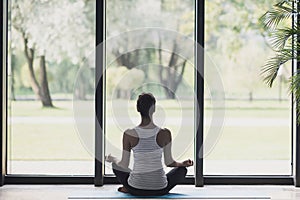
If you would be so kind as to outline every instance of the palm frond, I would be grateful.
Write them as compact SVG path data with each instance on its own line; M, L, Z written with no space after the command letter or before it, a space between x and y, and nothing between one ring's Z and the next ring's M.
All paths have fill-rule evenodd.
M282 1L273 6L275 7L274 8L268 11L263 15L260 17L259 21L263 24L266 29L273 29L277 28L278 24L283 21L292 17L292 16L295 12L292 6L289 2L290 1Z
M295 0L284 0L280 1L274 5L277 7L284 8L288 9L293 8L293 4L295 3Z
M286 28L274 30L271 36L270 41L272 46L275 50L279 50L284 48L287 44L288 46L288 42L290 39L290 44L293 36L297 36L295 35L299 32L297 32L297 28L290 28L286 27Z
M281 51L277 52L277 55L269 59L265 65L263 67L261 71L261 75L263 76L263 79L266 83L268 85L271 87L272 87L273 83L277 76L280 68L283 64L293 59L294 58L294 54L292 50L293 49L282 49Z

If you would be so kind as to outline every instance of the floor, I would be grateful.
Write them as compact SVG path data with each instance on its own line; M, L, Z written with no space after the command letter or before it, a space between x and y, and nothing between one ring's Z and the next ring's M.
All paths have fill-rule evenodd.
M6 185L0 188L0 200L64 200L68 199L68 196L75 192L93 192L101 190L107 191L110 190L116 190L119 185L106 185L102 187L95 187L92 185ZM300 188L296 188L292 186L206 186L202 188L196 188L190 185L179 185L172 191L178 193L185 191L194 190L216 192L218 193L231 191L236 192L236 191L249 193L254 192L263 192L270 195L271 199L282 200L300 200Z

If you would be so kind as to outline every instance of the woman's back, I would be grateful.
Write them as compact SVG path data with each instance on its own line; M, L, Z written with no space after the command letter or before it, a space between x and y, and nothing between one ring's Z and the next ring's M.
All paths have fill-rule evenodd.
M169 192L177 184L183 180L187 172L186 167L193 165L193 161L189 159L182 162L178 162L173 159L171 151L172 140L171 132L167 129L161 129L153 123L153 114L155 111L155 105L156 101L154 97L151 93L143 93L138 97L137 104L137 110L141 116L141 122L139 126L133 129L126 130L123 135L123 144L122 159L118 162L116 158L110 155L106 156L106 160L112 163L114 173L123 186L117 190L121 192L128 192L134 195L143 196L163 195ZM128 168L130 160L130 155L131 149L133 152L134 162L133 169L130 173ZM164 152L164 164L168 167L175 167L166 175L163 168L162 158Z
M128 180L128 184L135 188L149 190L149 189L154 190L162 189L166 187L168 183L166 175L163 169L162 158L163 150L164 149L157 144L157 135L161 129L157 127L150 129L142 128L137 126L134 130L137 135L138 139L137 145L132 148L133 153L134 161L133 169L129 176Z

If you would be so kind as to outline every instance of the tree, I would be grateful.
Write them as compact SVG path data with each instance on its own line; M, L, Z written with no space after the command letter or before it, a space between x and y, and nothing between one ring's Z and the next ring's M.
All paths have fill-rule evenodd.
M193 30L190 26L186 27L185 19L189 16L189 21L193 21L194 15L187 15L193 13L190 8L193 8L193 1L165 0L159 0L153 1L145 6L145 1L141 0L122 1L115 4L113 0L108 2L108 6L107 23L108 36L116 35L119 32L125 32L120 36L122 39L111 41L108 45L108 57L115 60L118 66L124 66L130 69L151 63L157 63L160 67L156 69L156 76L158 76L161 83L164 87L166 98L174 99L178 87L182 81L182 77L184 73L187 60L180 57L175 53L181 44L178 38L174 37L166 37L158 31L157 38L149 37L150 33L146 31L133 38L124 31L127 31L142 27L159 27L174 30L191 37L193 34ZM172 48L170 53L162 52L163 44L168 44ZM145 80L150 80L149 67L143 67L145 76ZM137 47L148 46L146 45L156 47L154 48L141 49Z
M246 98L250 100L260 95L265 96L260 92L263 87L263 83L259 74L259 71L264 59L272 53L272 50L268 44L267 33L262 24L259 23L259 18L266 10L272 6L272 2L267 0L257 1L254 2L250 0L239 1L235 0L215 0L215 1L206 1L205 32L205 53L212 58L213 62L219 67L226 92L226 98ZM244 78L244 74L247 74L247 78ZM210 78L214 78L213 74Z
M218 50L223 54L225 53L230 56L234 55L242 46L248 39L247 32L252 31L261 34L265 33L260 23L258 23L261 13L272 5L272 2L265 0L258 1L246 0L242 1L234 0L224 1L226 0L217 0L213 1L206 1L206 12L205 23L206 31L205 44L206 44L205 48L209 51L216 48ZM233 21L233 16L240 16L235 18ZM229 39L225 40L223 39L224 37Z
M12 18L12 24L15 29L20 33L23 40L24 49L24 53L28 64L31 86L34 92L41 101L44 107L53 107L52 100L49 91L45 59L45 55L40 55L40 82L37 81L37 78L33 68L34 64L34 59L36 51L36 47L33 41L31 43L31 35L28 28L30 19L33 20L30 16L29 11L35 11L35 5L33 1L21 2L22 1L17 1L13 3L12 8L14 10Z
M107 79L106 85L107 93L109 97L113 97L113 95L118 98L130 98L132 95L132 90L135 89L136 85L139 85L143 83L145 76L144 72L142 70L134 68L129 70L128 69L127 67L123 66L119 66L117 67L111 67L106 70L106 76L110 78Z
M13 35L18 32L23 41L24 54L27 60L31 85L32 89L44 107L53 107L49 89L49 83L47 75L47 70L49 62L60 64L66 57L74 64L78 64L94 50L93 27L91 30L91 23L86 14L87 9L84 7L90 5L90 1L76 0L78 1L62 0L41 0L37 1L33 0L17 0L12 3L12 25L14 29ZM40 74L36 74L34 67L34 62L38 59L39 61Z
M159 37L159 42L158 55L160 67L158 73L160 81L163 85L165 94L168 99L175 99L175 94L178 88L178 87L182 80L183 75L185 70L187 59L183 59L182 63L180 57L176 53L178 42L174 39L173 46L173 50L171 53L168 63L166 67L163 66L162 58L161 37Z
M172 52L168 55L163 55L166 57L168 56L170 58L163 59L162 48L162 42L168 41L168 38L158 33L158 57L159 63L161 67L158 73L161 83L165 86L164 89L165 94L168 99L175 99L175 95L179 85L182 81L183 76L186 66L186 64L189 58L185 58L181 57L177 53L178 48L182 48L183 43L178 37L172 38ZM178 16L178 18L173 19L174 26L174 30L178 32L183 35L184 34L192 40L193 35L193 31L194 25L189 23L187 27L185 21L192 22L194 21L194 12L190 9L194 7L192 1L188 1L184 2L180 1L161 0L161 12L164 16L164 19L169 19L175 16ZM163 60L165 60L166 60L167 64L163 64ZM193 57L193 51L189 54ZM191 50L194 47L190 47Z

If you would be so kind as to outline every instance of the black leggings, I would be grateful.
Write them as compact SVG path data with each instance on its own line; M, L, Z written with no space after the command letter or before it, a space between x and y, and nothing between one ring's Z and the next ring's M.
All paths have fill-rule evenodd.
M113 164L113 171L117 178L120 183L127 189L130 194L137 196L158 196L165 195L181 181L185 178L187 171L186 167L179 167L173 168L170 172L166 174L168 182L168 184L165 189L155 190L150 190L138 189L133 187L128 184L128 179L130 172L122 169L118 166L115 164Z

